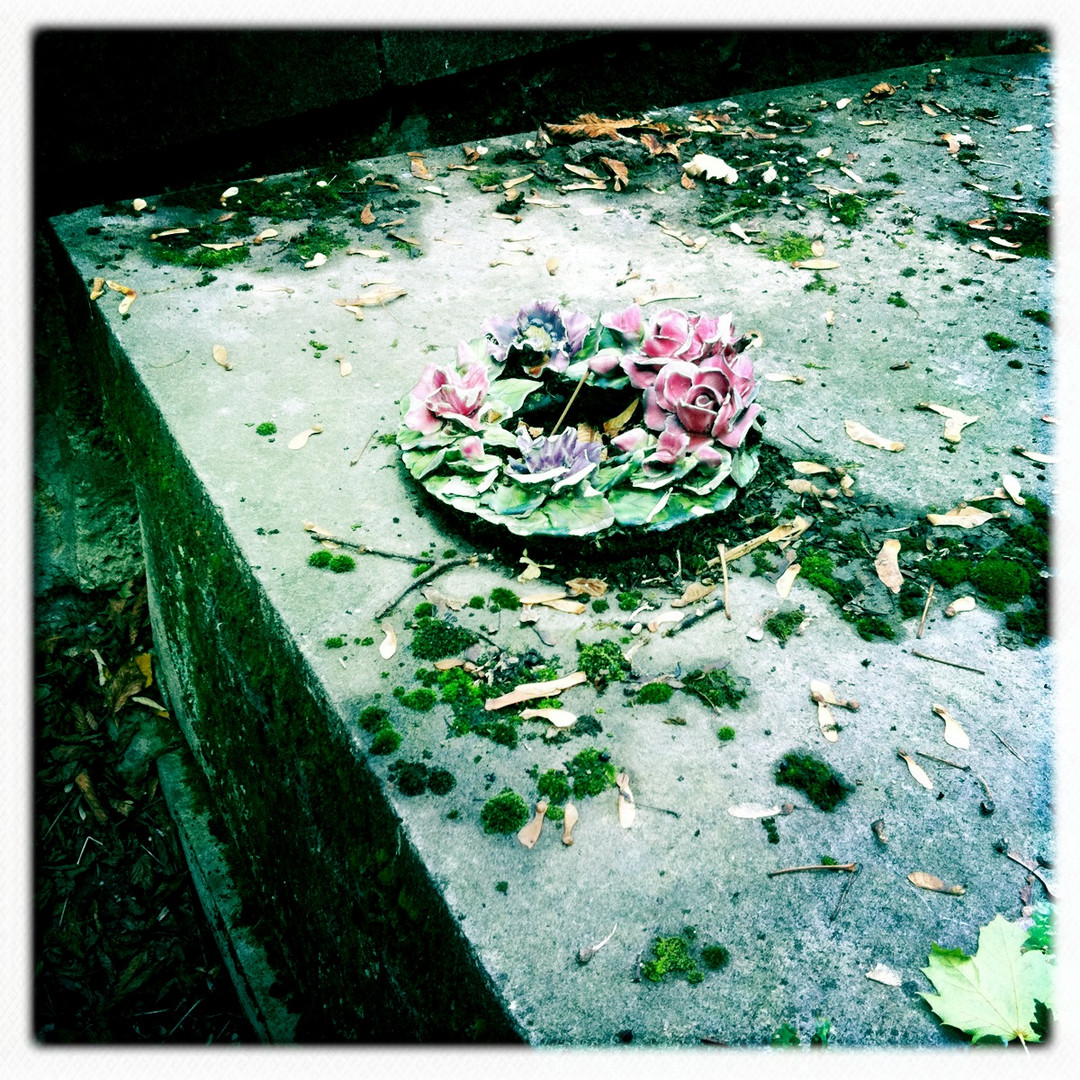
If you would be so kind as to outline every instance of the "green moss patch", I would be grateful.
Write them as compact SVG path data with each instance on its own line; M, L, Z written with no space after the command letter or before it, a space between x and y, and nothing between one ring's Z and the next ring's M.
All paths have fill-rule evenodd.
M783 647L802 625L806 618L805 613L799 610L777 612L765 622L764 627L767 631L775 636Z
M996 332L991 331L983 335L983 339L991 350L998 351L1005 351L1015 349L1019 347L1018 343L1012 339Z
M586 644L578 643L580 668L598 689L602 689L611 681L622 681L629 675L631 668L629 662L624 658L620 644L611 640L602 640L596 643Z
M774 778L777 784L791 786L803 792L813 805L824 811L832 811L855 789L820 759L812 755L788 752L775 769Z
M518 831L529 819L530 815L528 806L522 797L507 786L498 794L488 799L482 807L480 817L485 832L491 834L509 834Z
M705 978L689 951L689 944L683 936L674 935L655 939L652 948L653 958L645 962L641 968L641 975L650 982L661 982L666 975L678 973L685 974L689 983L694 984L699 983Z
M684 690L698 698L714 709L722 707L738 709L742 700L746 697L748 692L745 681L732 676L726 669L705 669L693 671L683 678Z
M422 617L414 621L413 629L412 652L420 659L433 661L447 658L456 655L472 645L478 640L474 634L462 627L452 625L436 617Z
M662 682L654 682L643 686L638 692L635 698L636 704L663 704L670 700L674 692L671 686Z
M616 785L616 768L594 746L581 750L572 760L565 763L568 774L572 782L575 797L594 796Z

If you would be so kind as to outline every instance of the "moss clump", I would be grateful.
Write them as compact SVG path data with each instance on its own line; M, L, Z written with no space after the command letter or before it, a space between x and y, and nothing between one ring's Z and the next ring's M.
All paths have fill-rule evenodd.
M1031 579L1024 567L1015 562L1003 558L992 552L976 564L970 575L971 582L987 597L1005 602L1012 602L1020 600L1029 594L1031 586Z
M690 672L683 680L685 690L697 697L714 709L723 706L733 709L738 709L742 700L747 696L747 689L742 683L746 680L738 680L723 669L709 669Z
M705 978L690 955L687 941L682 936L673 936L655 939L653 946L653 958L642 965L641 973L644 978L653 982L660 982L668 973L686 973L688 982L692 984L701 982Z
M1023 364L1020 360L1013 358L1015 359L1011 359L1007 362L1007 366L1013 369L1023 369Z
M1002 351L1011 350L1019 347L1017 342L1003 335L993 332L989 332L983 335L984 340L990 349L997 351Z
M384 708L372 705L365 708L358 717L358 724L369 733L374 733L389 723L389 712Z
M669 701L675 691L671 686L662 682L653 682L642 687L636 696L635 701L639 704L662 704Z
M793 262L811 258L813 254L811 238L795 232L787 232L779 241L772 245L768 245L763 249L768 258L775 261Z
M332 552L322 549L311 553L307 561L309 566L320 568L330 567L329 566L333 558Z
M436 607L433 603L425 602L418 604L414 610L414 618L426 618L435 616L438 612Z
M887 620L879 616L871 614L851 614L845 613L845 618L853 623L859 636L865 640L869 641L876 637L881 637L887 640L893 640L896 636L896 631Z
M409 692L399 694L395 693L402 705L415 711L427 712L436 704L436 695L432 690L425 687L419 687Z
M806 616L800 609L784 612L778 612L769 618L764 625L765 629L774 635L783 647L805 621Z
M429 770L427 777L427 784L429 789L433 794L441 796L449 793L456 785L456 779L450 771L443 768L436 767Z
M560 804L566 801L570 794L570 779L565 771L557 769L549 769L538 777L537 784L537 789L540 796L554 804Z
M521 609L521 601L517 594L511 589L504 587L497 587L492 590L489 599L489 609L493 611L510 610L510 611Z
M470 609L477 610L483 610L486 604L485 598L479 594L470 598L467 605Z
M769 844L778 844L780 840L779 832L776 827L775 818L772 817L762 818L762 825L766 832Z
M815 806L824 811L833 811L854 788L846 782L825 763L812 755L789 752L781 761L774 774L776 783L793 787L802 791Z
M412 652L420 659L435 661L455 655L475 643L477 639L474 634L462 627L451 625L436 617L423 617L415 621L412 645Z
M608 611L610 606L609 602L604 599L597 598L592 601L592 610L598 614L602 614Z
M402 737L399 732L387 723L376 732L370 747L370 752L375 755L383 756L396 752L401 743Z
M529 809L524 799L507 786L503 791L487 800L481 810L481 822L486 833L508 834L518 831L529 819Z
M399 758L389 768L389 776L402 794L409 796L417 796L424 793L427 787L427 778L428 768L423 762L409 762Z
M945 588L953 588L964 581L968 580L973 568L973 563L969 559L951 556L931 561L926 571L941 585Z
M268 436L276 433L277 429L276 424L271 421L266 421L258 425L256 429L256 433L261 436Z
M327 254L348 244L348 237L340 231L331 229L322 225L313 225L303 234L293 239L290 246L294 260L304 263L311 261L317 253Z
M604 759L595 747L590 747L581 751L570 761L564 763L572 781L574 794L578 797L595 796L616 784L616 769L610 761Z
M495 885L495 890L505 895L507 894L508 890L508 882L504 880L500 880Z
M900 308L905 308L910 305L899 291L890 294L887 299L887 303Z
M720 970L729 962L730 954L727 948L720 944L705 945L702 949L702 960L705 965L712 970Z
M424 562L415 566L412 572L413 578L418 578L433 568L434 564L430 562Z
M730 726L723 726L718 729L717 734L718 739L722 742L728 742L734 740L736 733L734 728Z
M810 547L799 552L799 561L801 566L800 575L802 580L824 591L839 605L844 605L851 601L858 592L858 587L852 583L839 579L835 576L836 562L826 553Z
M168 247L162 244L153 246L151 252L153 259L157 262L198 268L206 270L211 270L247 260L251 256L248 248L243 246L217 251L199 245L183 247Z
M1051 322L1050 314L1046 311L1042 309L1025 309L1020 313L1025 317L1031 319L1039 324L1049 326Z
M1034 610L1009 612L1006 616L1006 628L1012 632L1021 634L1028 644L1036 644L1049 633L1046 608L1038 608Z
M351 556L338 554L332 557L328 568L335 573L342 573L349 572L355 569L355 561Z
M911 581L905 580L897 597L899 609L902 617L906 619L921 616L925 603L925 594L924 590Z
M602 640L591 644L582 644L578 641L579 655L579 665L590 681L599 689L603 689L609 681L622 681L630 672L630 664L624 657L618 643L611 640Z
M640 590L632 589L618 593L616 598L619 609L623 611L633 611L639 606L643 598L643 595Z
M324 646L328 649L336 649L344 647L345 643L344 637L340 636L335 636L325 639Z

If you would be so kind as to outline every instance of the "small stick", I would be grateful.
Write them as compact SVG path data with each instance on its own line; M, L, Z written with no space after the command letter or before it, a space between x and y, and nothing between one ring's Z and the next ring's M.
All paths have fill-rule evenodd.
M929 609L934 593L935 583L931 583L927 596L923 612L917 630L916 638L921 638Z
M967 772L971 771L971 765L962 765L919 751L915 751L917 755L958 769Z
M851 877L847 879L841 893L837 903L829 918L829 922L833 922L838 916L842 905L850 888L861 868L857 863L856 868L852 873Z
M1050 887L1039 871L1034 863L1029 862L1021 857L1018 853L1010 851L1006 853L1006 857L1020 865L1034 875L1042 884L1048 896L1051 900L1056 899Z
M723 600L714 600L702 611L688 615L679 622L674 624L665 632L664 636L669 637L686 629L719 610L723 610Z
M562 424L581 389L589 373L589 367L587 362L583 373L568 400L561 414L552 429L550 438L554 438Z
M828 871L845 871L853 873L857 872L858 868L858 864L854 862L845 864L827 864L796 866L768 872L767 876L775 876L794 872L823 870Z
M376 621L381 620L391 613L404 598L412 591L452 568L458 566L476 563L478 556L461 556L453 558L441 560L413 579L399 594L374 616ZM479 556L487 561L493 559L492 555Z
M982 675L987 674L983 670L963 664L940 658L912 649L912 655L953 667L973 672Z
M426 563L431 561L430 556L421 556L375 548L325 532L315 527L305 529L312 534L312 538L317 541L326 541L342 546L351 548L361 554L368 553L382 557L391 558L418 564Z
M719 550L722 571L723 593L723 607L726 618L730 621L732 618L729 608L728 601L728 577L725 545L720 543Z
M801 425L797 425L798 429L804 433L816 443L821 443L823 440L814 436L807 431Z
M1022 762L1026 764L1026 760L1014 749L995 731L992 728L991 731L1002 744L1007 749Z

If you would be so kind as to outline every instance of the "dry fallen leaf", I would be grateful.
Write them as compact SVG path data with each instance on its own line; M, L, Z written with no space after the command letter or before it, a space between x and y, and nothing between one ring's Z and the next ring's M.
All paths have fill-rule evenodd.
M943 436L946 441L956 443L960 441L962 429L980 419L976 416L970 416L951 408L937 404L926 402L920 402L917 407L922 410L932 411L946 417Z
M530 849L535 845L541 833L545 814L548 808L548 802L541 800L536 803L536 813L532 820L522 827L516 835L521 844Z
M564 808L563 832L562 843L567 846L572 846L573 842L572 829L579 819L579 815L575 803L567 803ZM595 946L594 949L597 949L601 946ZM614 927L612 933L614 935Z
M781 373L767 373L762 376L765 380L773 382L792 382L798 384L802 384L806 382L805 377L800 375Z
M183 227L175 227L159 232L150 234L150 240L152 241L175 235L187 234L190 230Z
M546 720L559 729L571 727L578 719L577 715L567 710L552 708L543 708L539 709L521 709L520 716L525 720L537 718Z
M792 268L801 269L822 270L839 268L841 264L833 260L822 258L813 258L799 261L794 261L790 264Z
M289 449L297 450L305 446L310 436L321 433L323 429L322 425L318 424L313 424L310 428L295 436L288 444Z
M1034 451L1030 451L1020 446L1015 446L1012 451L1018 455L1043 464L1055 464L1057 460L1055 457Z
M681 611L665 611L659 613L646 624L651 633L655 633L659 631L660 627L669 623L678 623L685 617L686 613Z
M636 808L633 795L630 787L627 773L621 771L616 778L616 782L618 789L618 815L621 828L631 828L636 818Z
M1015 505L1020 506L1025 506L1025 500L1020 494L1020 482L1019 478L1011 474L1003 474L1001 477L1001 486Z
M268 228L263 230L252 239L253 244L260 245L266 240L273 238L279 235L278 229Z
M935 704L932 707L932 712L943 720L945 724L943 738L951 746L965 750L970 748L970 742L969 738L960 725L951 715L943 705Z
M792 463L792 468L796 471L804 475L832 474L832 468L823 464L811 461L796 461Z
M963 887L958 885L946 886L940 879L933 875L918 871L908 874L908 880L914 885L922 889L954 895L963 895L965 891Z
M766 542L772 542L777 543L794 540L809 528L811 521L797 514L793 521L781 523L768 532L727 550L725 554L726 561L730 564L734 560L747 554ZM707 563L711 566L720 563L719 556Z
M863 444L893 452L902 451L905 447L904 443L894 440L887 439L871 431L859 422L851 420L845 420L845 431L852 440Z
M230 186L224 191L222 193L219 198L222 205L224 205L229 198L233 197L239 193L238 187L234 186Z
M795 809L790 805L765 807L759 804L743 803L728 808L727 813L734 817L742 819L756 819L784 815Z
M1020 259L1021 257L1011 252L1005 251L992 251L984 246L977 244L973 244L969 246L971 250L977 253L985 255L993 261L1015 261Z
M214 345L212 352L214 361L226 370L232 370L234 366L228 359L228 354L225 347L220 345Z
M821 733L826 740L832 742L837 742L839 737L839 732L835 721L826 703L822 701L817 701L818 722Z
M104 292L105 279L102 277L95 277L93 280L92 287L89 298L91 300L97 300Z
M352 365L343 356L339 355L335 357L335 359L339 366L339 374L343 377L347 377L352 371Z
M902 986L902 977L900 973L882 963L878 963L866 973L866 978L891 986L898 987Z
M638 407L639 401L635 397L623 411L603 424L603 431L607 436L612 437L619 434L635 413Z
M898 750L897 755L904 760L912 777L922 786L928 790L932 790L933 786L932 781L921 767L910 755Z
M384 641L380 645L379 651L382 658L387 660L393 657L397 648L397 636L392 624L385 622L381 625L385 635Z
M1007 509L995 513L983 510L970 506L960 506L949 511L945 514L931 513L927 515L927 519L931 524L941 526L957 526L965 528L976 527L996 518L1007 518L1011 516Z
M945 616L950 618L955 617L956 614L967 611L975 610L976 606L976 599L972 596L963 596L954 600L945 608L944 612Z
M587 113L577 117L575 123L565 124L544 124L547 131L554 134L598 139L605 137L617 137L620 131L630 128L642 126L642 122L632 118L618 120L600 118L596 113Z
M596 598L604 596L608 588L607 583L601 579L577 577L566 582L571 591L572 596L585 595Z
M801 569L800 563L793 563L786 569L782 575L776 582L776 591L781 598L788 598L794 581Z
M413 176L425 180L432 180L436 178L427 168L425 164L421 152L407 152L410 160L410 170Z
M122 294L124 298L120 303L117 310L122 315L127 313L137 295L136 290L127 286L122 285L114 281L106 280L105 285L109 288Z
M305 262L303 265L305 269L315 268L321 266L327 262L327 255L321 252L317 252L310 261Z
M545 266L547 271L550 276L554 276L558 270L559 264L558 258L552 257L546 261Z
M585 682L587 677L584 671L578 671L560 679L520 685L513 690L499 697L488 699L485 703L485 711L492 711L539 697L554 696L569 688Z
M901 548L900 541L891 538L884 541L875 561L875 570L880 581L894 594L899 594L903 584L903 578L898 563L898 555Z
M675 608L685 607L698 602L715 591L715 585L706 586L698 582L692 582L685 590L683 594L679 599L672 601L671 606Z
M683 165L683 171L692 177L704 176L708 180L721 180L728 184L734 184L738 179L738 172L721 158L711 155L698 153L691 160Z
M784 483L793 493L803 495L808 494L818 497L822 497L825 493L809 480L804 478L785 480Z

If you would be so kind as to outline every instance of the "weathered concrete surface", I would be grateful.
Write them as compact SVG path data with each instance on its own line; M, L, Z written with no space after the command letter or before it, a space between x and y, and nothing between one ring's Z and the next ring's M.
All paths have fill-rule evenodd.
M823 235L836 295L804 290L810 276L699 226L698 192L681 189L675 164L660 191L539 193L560 207L532 206L520 225L493 215L494 200L445 165L463 160L459 148L424 153L443 195L426 192L403 157L359 164L355 174L391 174L407 197L396 234L419 241L419 259L381 239L388 263L332 252L324 266L304 271L266 243L201 287L202 271L153 265L147 233L200 219L171 209L138 221L85 211L52 222L82 282L108 276L140 293L125 318L110 291L93 304L99 379L127 446L140 495L162 682L209 786L237 884L301 1015L297 1038L521 1038L536 1044L616 1044L628 1030L637 1044L761 1043L786 1020L808 1035L817 1016L830 1018L836 1044L926 1046L950 1042L918 996L931 943L974 950L978 928L999 912L1018 919L1025 872L992 849L999 836L1028 857L1052 855L1051 650L1002 647L1002 615L984 609L950 620L932 612L922 640L864 643L819 592L797 581L792 596L815 621L786 647L745 637L778 598L765 578L733 575L731 622L715 616L671 639L653 635L633 655L641 677L724 662L751 684L726 748L716 741L717 718L689 696L677 701L686 726L663 725L664 709L626 708L622 688L569 690L565 706L600 718L604 734L553 747L537 737L512 750L472 736L449 737L444 706L422 714L398 707L389 690L414 680L406 602L391 618L402 645L389 663L355 640L383 636L371 617L410 582L410 565L361 556L356 574L313 571L304 520L351 540L418 554L465 546L425 511L379 435L395 431L399 402L429 360L448 360L484 319L550 294L591 313L657 294L702 311L735 311L737 329L761 332L758 371L806 374L805 384L762 382L767 438L793 456L848 464L864 499L891 507L898 527L992 489L1004 471L1052 504L1050 473L1010 454L1013 445L1050 452L1051 330L1018 314L1053 306L1047 260L996 263L934 225L935 214L959 222L987 216L987 197L934 133L960 126L923 113L920 98L966 113L982 159L1006 163L991 192L1050 194L1050 62L1037 57L944 64L933 92L907 91L865 110L857 102L877 82L924 86L928 67L741 98L738 117L758 117L771 100L798 112L827 99L803 141L809 162L826 144L862 178L895 169L902 183L861 228L847 229L815 210L791 228ZM593 743L629 774L641 808L634 828L619 829L613 792L581 803L575 845L565 848L550 825L533 851L479 828L481 802L507 785L533 800L529 767L553 768ZM769 846L759 823L729 817L728 805L786 799L771 777L777 758L791 748L813 748L858 788L832 815L805 806L779 822L782 843ZM405 738L398 755L451 769L458 784L449 796L400 797L355 719L378 692ZM689 926L731 949L730 966L700 983L636 979L653 939ZM807 691L812 677L861 702L834 745L822 741ZM549 615L564 672L576 667L576 642L618 635L598 617ZM462 609L457 616L515 652L539 646L536 632L510 615ZM439 578L439 592L464 599L510 583L517 568L472 567ZM842 882L821 873L768 878L766 870L817 861L823 853L863 864L835 920ZM374 278L391 278L409 294L356 320L333 301L353 298ZM943 449L940 418L914 407L928 400L980 417L952 454ZM971 774L926 761L935 791L914 784L896 749L961 760ZM907 445L899 455L854 445L843 432L848 417ZM943 702L972 736L968 753L945 746L931 703ZM990 329L1022 341L1023 368L1011 368L982 341ZM966 888L961 897L914 890L905 876L919 869ZM766 158L758 142L725 150L740 168ZM900 989L864 978L879 961L902 972ZM658 220L709 242L695 253L659 228ZM588 965L575 963L576 950L601 938L618 931ZM980 670L943 667L912 656L915 647ZM316 422L324 431L293 452L288 440ZM984 794L974 773L994 792L994 816L978 813ZM786 218L739 219L782 234ZM976 107L999 111L996 126L974 121ZM882 848L869 828L881 817L891 837ZM232 370L213 363L213 346L226 346ZM273 442L254 433L267 419L278 424ZM653 586L648 597L666 603L675 592ZM284 221L277 243L305 227Z

